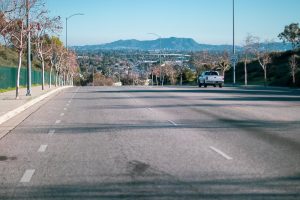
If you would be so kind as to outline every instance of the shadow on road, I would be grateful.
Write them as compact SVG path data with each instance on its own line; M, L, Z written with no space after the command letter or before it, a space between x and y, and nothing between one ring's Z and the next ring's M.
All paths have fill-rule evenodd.
M300 179L299 173L293 176L285 177L259 178L235 178L231 177L200 180L190 180L182 181L170 176L154 170L151 167L146 169L141 173L133 178L131 173L125 174L121 176L118 174L108 174L103 177L98 175L99 182L93 183L80 183L55 185L27 186L20 186L13 189L0 186L0 195L1 199L13 199L17 200L30 199L48 199L55 200L62 199L67 200L82 199L86 200L93 199L126 199L130 200L137 199L158 199L162 200L185 199L211 199L234 200L244 200L248 199L255 200L286 200L298 200L300 197L299 187ZM111 177L110 180L102 181L107 177ZM14 193L13 197L9 195L10 191Z
M258 95L290 95L299 96L300 94L300 90L285 90L263 89L242 89L237 88L215 89L204 89L190 88L184 89L176 88L172 89L168 88L155 89L151 88L147 89L138 88L130 89L122 88L124 89L109 90L105 90L100 88L96 88L92 90L78 91L78 93L131 93L212 93L217 94L215 93L224 94L237 94Z

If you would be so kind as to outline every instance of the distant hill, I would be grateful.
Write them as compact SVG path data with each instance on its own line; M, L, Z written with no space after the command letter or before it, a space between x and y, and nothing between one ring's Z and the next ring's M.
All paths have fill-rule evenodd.
M152 51L161 49L169 51L218 51L231 50L233 46L229 45L220 45L200 44L191 38L181 38L172 37L168 38L163 38L154 40L150 40L142 41L133 39L129 40L119 40L111 43L96 45L77 46L71 47L77 51L86 51L91 52L89 51L110 50L133 50ZM290 44L285 44L281 43L273 43L270 46L272 51L284 51L292 49ZM237 46L237 51L241 51L243 47Z

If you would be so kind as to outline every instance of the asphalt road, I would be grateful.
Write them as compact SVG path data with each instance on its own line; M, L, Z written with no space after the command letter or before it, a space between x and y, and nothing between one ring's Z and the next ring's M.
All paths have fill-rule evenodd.
M83 87L79 88L71 88L42 103L29 114L4 138L0 142L0 199L67 199L231 199L239 200L248 199L266 199L270 200L285 199L300 199L300 91L292 90L268 89L211 88L203 89L188 87L167 87L163 88L139 87Z

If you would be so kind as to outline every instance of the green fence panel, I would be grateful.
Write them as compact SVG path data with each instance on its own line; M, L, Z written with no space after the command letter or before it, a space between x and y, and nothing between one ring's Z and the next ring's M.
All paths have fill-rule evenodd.
M0 67L0 89L5 89L11 87L16 87L17 69L18 68L12 67ZM31 76L32 82L32 84L38 85L37 84L41 85L42 83L42 71L38 70L32 70ZM25 68L21 68L20 75L20 85L22 86L26 86L27 82L27 69ZM50 78L50 74L49 72L45 72L45 84L48 85L49 83ZM51 76L51 82L53 85L55 81L55 77L53 73Z
M17 70L16 68L12 68L0 67L0 88L2 88L15 87L16 83L16 76Z

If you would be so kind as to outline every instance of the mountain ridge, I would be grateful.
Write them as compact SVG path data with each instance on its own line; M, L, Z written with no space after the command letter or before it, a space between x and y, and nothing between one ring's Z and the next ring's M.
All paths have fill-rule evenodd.
M170 37L168 38L164 38L153 40L136 40L138 39L118 40L110 43L102 44L90 45L76 46L70 47L77 51L88 51L111 50L131 50L152 51L158 50L171 51L225 51L223 50L232 51L232 45L226 45L228 44L221 45L205 44L196 42L193 38L184 38ZM286 44L279 42L275 42L270 45L271 47L270 51L284 51L289 50L292 48L290 44ZM240 46L236 46L236 51L241 51L243 48ZM263 48L265 48L263 44Z

